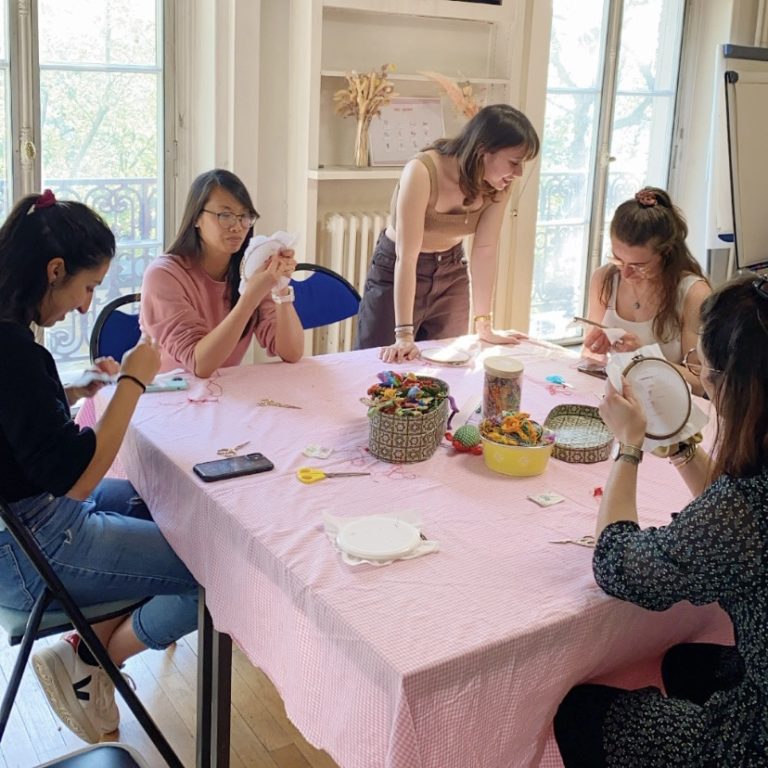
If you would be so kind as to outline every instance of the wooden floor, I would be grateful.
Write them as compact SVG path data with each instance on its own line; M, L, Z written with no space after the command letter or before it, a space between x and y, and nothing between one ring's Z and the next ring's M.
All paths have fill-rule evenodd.
M233 660L231 758L231 768L338 768L328 755L308 744L286 716L280 696L264 674L254 666L236 649ZM147 651L128 661L125 670L135 681L139 696L186 766L193 768L195 764L194 754L196 666L197 634L192 634L164 652ZM63 726L50 708L29 665L28 665L0 750L0 768L27 768L84 747L84 743ZM167 768L118 695L121 717L119 740L136 747L151 768ZM3 644L0 650L0 695L5 690L7 679L16 656L16 649Z

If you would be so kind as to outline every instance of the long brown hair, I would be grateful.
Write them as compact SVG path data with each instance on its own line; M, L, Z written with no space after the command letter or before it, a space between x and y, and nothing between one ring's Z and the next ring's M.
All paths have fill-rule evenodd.
M629 246L648 246L661 256L661 298L659 309L653 321L653 335L665 344L682 331L682 317L678 309L677 293L681 279L688 273L704 277L700 266L689 250L685 242L688 234L687 224L680 209L673 204L667 192L659 188L645 187L632 198L619 205L614 214L610 227L610 236ZM620 269L613 265L606 270L600 290L600 300L605 306L610 301L614 277Z
M758 474L768 468L768 279L751 277L734 279L713 293L702 303L701 314L700 345L709 367L702 370L702 378L706 376L714 388L713 401L718 413L718 420L712 477L717 479L722 473L735 477L746 477ZM759 287L766 293L760 294Z
M193 182L188 193L180 225L174 240L167 248L167 254L181 256L192 262L199 262L202 256L202 244L196 224L212 193L218 188L226 190L249 212L258 219L259 216L253 205L249 192L241 180L233 173L224 169L215 169L199 175ZM230 308L239 300L240 266L245 249L253 233L252 227L248 232L240 249L232 255L227 272Z
M484 153L493 153L505 148L523 146L526 151L525 160L531 160L539 154L540 146L538 134L528 118L520 111L507 104L495 104L483 108L466 123L459 135L453 138L443 138L436 141L424 150L435 150L439 155L456 157L459 165L459 186L464 196L464 205L468 205L479 196L489 197L495 200L498 191L489 185L484 179L484 169L483 158Z

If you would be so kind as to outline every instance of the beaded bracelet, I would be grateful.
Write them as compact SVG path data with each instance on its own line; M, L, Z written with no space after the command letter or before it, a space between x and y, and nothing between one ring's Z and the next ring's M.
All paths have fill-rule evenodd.
M121 380L125 379L133 382L141 388L143 394L146 390L146 386L141 380L134 376L130 374L124 373L118 374L117 380L118 384Z

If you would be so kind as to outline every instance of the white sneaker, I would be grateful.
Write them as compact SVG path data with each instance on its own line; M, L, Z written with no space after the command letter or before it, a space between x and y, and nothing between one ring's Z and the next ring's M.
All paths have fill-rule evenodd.
M82 739L90 743L97 743L102 735L113 732L119 726L119 711L115 701L113 684L101 667L87 664L78 655L78 649L81 638L76 634L72 634L32 655L33 668L53 709L65 725Z

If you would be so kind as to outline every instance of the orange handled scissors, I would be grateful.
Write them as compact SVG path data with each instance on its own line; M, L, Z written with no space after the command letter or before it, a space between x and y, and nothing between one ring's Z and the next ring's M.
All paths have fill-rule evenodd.
M297 470L297 477L301 482L309 484L319 481L326 478L370 475L370 472L326 472L316 468L302 467Z

